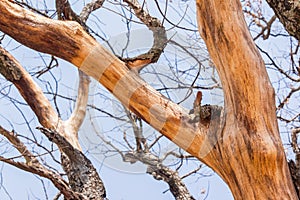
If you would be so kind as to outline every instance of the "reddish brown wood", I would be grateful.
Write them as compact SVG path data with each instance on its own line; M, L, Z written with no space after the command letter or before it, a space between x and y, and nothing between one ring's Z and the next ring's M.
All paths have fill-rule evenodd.
M275 111L274 91L269 81L263 61L255 46L249 33L241 11L241 6L238 0L221 1L221 0L197 1L199 31L206 43L212 58L217 68L224 88L226 111L225 124L223 128L208 132L215 125L212 120L210 127L207 121L197 124L191 123L187 112L179 106L165 98L143 81L134 73L129 71L125 64L101 46L92 38L75 22L61 22L39 16L22 8L11 1L2 0L0 4L0 30L8 34L23 44L35 50L52 54L69 61L97 80L116 96L121 102L175 143L213 168L226 182L232 190L235 199L297 199L291 180L278 130Z
M215 148L204 160L215 170L219 173L228 184L236 200L237 199L297 199L296 195L287 166L286 159L279 134L275 111L275 104L274 91L271 85L262 59L254 43L245 23L240 2L237 0L230 0L226 1L218 0L197 0L198 22L199 30L219 73L222 83L225 99L225 110L226 114L225 125L219 140Z
M15 39L25 45L38 51L48 53L60 57L72 63L83 71L97 80L117 97L122 103L144 119L155 128L181 147L186 149L194 155L198 156L200 147L204 139L207 128L200 124L201 131L193 124L188 123L189 116L186 110L162 96L162 95L147 84L135 73L130 71L125 64L110 52L105 49L83 30L80 25L75 22L63 21L59 21L43 17L24 9L13 2L7 0L3 0L0 4L0 30L8 34ZM198 144L190 146L191 143Z

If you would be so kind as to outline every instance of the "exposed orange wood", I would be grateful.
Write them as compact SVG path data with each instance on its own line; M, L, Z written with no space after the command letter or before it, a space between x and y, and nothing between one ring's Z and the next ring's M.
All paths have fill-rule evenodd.
M222 176L232 190L235 199L297 199L288 170L282 145L279 135L275 112L274 92L269 81L264 64L252 40L243 17L240 2L236 0L211 0L207 1L197 0L199 30L207 45L208 49L220 75L225 94L226 116L224 127L218 131L214 130L208 134L207 124L195 124L189 123L189 116L186 111L176 104L165 98L143 81L134 73L130 72L124 63L101 46L82 29L76 22L60 22L39 16L22 8L11 1L2 0L0 4L0 30L8 34L20 42L36 50L52 54L69 61L97 80L116 96L122 103L144 119L163 134L180 146L206 163Z
M226 115L225 124L223 131L214 150L209 153L204 159L210 166L220 174L229 186L234 195L235 199L251 200L258 199L297 199L286 162L286 159L279 134L275 112L275 104L274 91L269 80L264 63L257 49L247 28L243 15L240 1L236 0L230 0L226 1L218 0L197 0L197 18L199 31L206 44L212 59L216 66L222 83L225 99L225 111Z
M0 4L0 30L6 33L21 43L33 49L60 57L72 63L83 71L97 80L117 97L122 103L144 119L160 132L184 149L188 149L193 155L198 156L198 146L190 147L194 139L197 138L197 144L201 144L201 142L205 136L207 128L203 126L200 133L198 125L188 123L189 117L187 111L180 106L167 99L145 82L135 73L130 71L126 65L110 52L104 48L83 30L80 25L75 22L65 21L59 21L43 17L33 13L8 0L2 0Z

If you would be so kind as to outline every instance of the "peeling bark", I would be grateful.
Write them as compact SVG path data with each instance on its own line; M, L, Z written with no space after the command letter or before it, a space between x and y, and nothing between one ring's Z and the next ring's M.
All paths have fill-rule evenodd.
M106 192L103 183L98 174L96 170L93 166L90 160L86 158L86 156L81 152L73 147L67 140L54 130L50 130L42 128L39 128L48 138L59 146L63 147L62 151L63 151L61 159L64 170L67 174L69 181L70 186L74 192L81 194L85 199L90 200L88 199L102 200L106 198Z
M290 35L293 36L300 42L300 4L299 0L267 0L268 3L275 13L278 18L285 28Z

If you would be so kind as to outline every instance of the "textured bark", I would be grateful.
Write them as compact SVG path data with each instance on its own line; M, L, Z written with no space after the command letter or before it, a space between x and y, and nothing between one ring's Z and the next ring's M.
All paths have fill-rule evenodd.
M4 49L0 46L0 72L6 79L14 84L17 88L22 96L31 108L38 118L40 124L47 128L55 128L60 122L58 115L52 107L50 103L43 93L40 87L34 82L32 78L26 70L21 66L19 62Z
M225 98L225 123L222 129L216 125L211 129L218 117L209 117L198 123L193 122L190 115L178 105L165 98L143 81L134 73L130 72L124 63L101 46L92 38L77 24L73 22L60 22L39 16L25 10L8 0L0 2L0 30L8 34L20 42L36 50L58 56L72 63L97 80L116 96L123 104L179 146L198 158L211 167L226 181L236 199L250 200L255 199L297 199L296 193L291 180L279 134L276 118L274 92L267 75L263 61L253 42L244 20L240 2L236 0L221 1L221 0L197 1L199 31L206 43L211 56L218 70L224 90ZM210 114L204 116L215 116Z
M208 165L212 167L225 181L229 186L235 199L273 199L297 199L295 191L287 165L286 159L280 137L275 112L275 104L274 91L271 85L262 59L251 37L244 20L240 1L236 0L223 1L221 0L213 0L207 1L201 0L197 0L198 25L200 34L204 40L218 71L223 87L225 99L225 110L226 116L224 128L216 146L204 159Z
M36 85L32 78L18 62L6 51L0 46L0 72L4 77L15 85L25 100L30 106L42 125L47 129L41 129L51 141L55 142L62 152L62 165L69 178L69 183L65 182L60 176L42 166L34 156L26 149L25 145L21 146L21 142L17 147L16 144L18 140L12 136L8 138L8 134L4 134L9 140L23 155L27 162L27 163L16 162L0 158L1 160L17 167L21 169L49 179L60 191L64 195L65 199L105 199L105 189L103 183L96 170L88 159L79 150L81 149L78 142L77 133L85 115L85 110L88 98L88 87L89 78L80 71L80 77L79 92L74 111L71 116L67 121L62 121L56 114L47 98L44 95L40 87ZM48 131L48 129L59 129L59 134L54 131ZM5 133L0 126L0 134Z
M162 180L168 184L169 186L171 194L172 193L176 200L194 200L196 199L192 197L182 180L179 176L177 172L178 171L174 171L167 167L162 165L149 165L147 169L147 173L151 174L156 180Z
M21 142L17 136L13 131L11 132L6 130L0 126L0 134L7 138L10 143L16 148L25 160L27 162L22 162L16 161L12 158L10 159L0 156L0 161L4 162L11 165L28 172L39 175L40 176L49 179L57 188L64 196L67 199L82 199L82 197L80 193L73 192L68 183L58 174L57 173L50 170L43 166L39 161L27 148L24 143Z
M105 199L106 193L103 183L98 174L96 170L93 166L90 160L86 158L86 157L83 153L76 149L63 137L55 131L42 128L39 129L52 141L57 144L64 147L62 151L63 151L61 158L63 167L68 177L70 186L74 192L82 195L83 199L90 200L90 199L101 200Z
M159 58L167 44L168 41L166 31L163 25L157 18L153 17L145 10L144 5L142 5L136 0L123 0L134 10L135 14L140 20L144 24L148 27L148 29L152 31L154 40L151 49L146 53L140 55L133 58L127 58L122 60L126 62L126 63L128 67L132 70L137 72L141 71L144 67L151 63L156 63Z
M291 171L291 174L295 188L299 199L300 199L300 168L298 164L297 166L298 162L297 164L292 160L291 159L288 163L290 171Z
M61 134L77 149L81 149L80 145L77 138L77 130L74 133L73 126L77 127L76 124L72 124L74 116L70 118L71 120L69 125L69 121L65 122L60 119L41 89L34 81L28 72L21 66L19 62L4 49L0 46L0 72L6 79L14 84L24 99L30 107L37 117L41 125L46 128L51 129L58 129Z
M299 42L300 40L300 1L298 0L267 0L267 1L270 6L274 11L276 15L284 26L287 31L290 35L295 37Z
M157 180L161 180L165 182L169 185L170 191L175 198L177 200L195 200L188 190L182 179L177 172L166 166L162 164L162 162L159 158L154 155L150 153L140 152L129 152L124 155L124 161L132 163L139 161L146 165L147 165L147 173L151 175Z

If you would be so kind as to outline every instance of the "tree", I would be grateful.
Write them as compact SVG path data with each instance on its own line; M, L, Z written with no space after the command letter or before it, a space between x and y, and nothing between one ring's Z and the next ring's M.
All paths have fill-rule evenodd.
M148 63L155 62L160 53L154 52L151 58L148 54L129 60L121 60L104 48L85 31L77 22L52 20L29 11L10 1L3 1L0 5L0 30L9 35L19 42L33 49L59 57L72 63L88 75L93 77L111 92L129 109L180 147L206 164L219 174L228 185L236 199L297 199L297 197L287 163L279 133L276 117L275 94L268 77L264 62L255 45L244 21L240 1L231 1L225 2L216 0L206 1L197 0L197 18L199 30L219 74L224 92L225 104L224 108L212 105L201 105L201 99L194 107L194 113L189 113L177 104L164 97L141 79L137 72ZM40 129L59 146L63 154L67 156L66 168L74 157L73 153L84 158L79 148L76 134L67 134L64 130L64 126L56 127L58 120L44 100L33 98L40 102L30 105L39 117L46 113L51 115L52 122L39 118L40 123L47 129ZM25 92L34 85L24 86L24 71L8 68L6 64L1 64L1 73L16 85L25 99L32 102L32 95ZM145 23L157 21L147 18L144 14L136 1L124 1L131 5L137 16L146 17L140 19ZM62 11L67 19L72 18L81 23L85 20L78 18L68 8ZM161 35L160 39L166 39L159 23L152 23L157 26L153 29L154 34ZM72 190L66 189L65 197L73 196ZM70 182L74 177L71 170L67 170ZM74 182L72 189L78 193L80 189ZM2 62L14 59L7 56L2 56ZM101 180L97 179L92 181L101 188ZM165 44L161 41L153 44ZM95 187L96 191L104 191ZM89 196L89 190L84 195ZM43 110L47 110L39 115Z
M300 7L299 2L295 1L286 2L282 1L276 1L268 0L268 4L271 6L274 11L276 15L284 26L290 35L295 37L298 41L300 40L299 29L299 20L298 20L300 16Z

